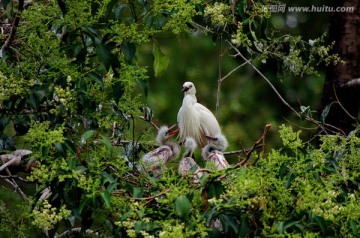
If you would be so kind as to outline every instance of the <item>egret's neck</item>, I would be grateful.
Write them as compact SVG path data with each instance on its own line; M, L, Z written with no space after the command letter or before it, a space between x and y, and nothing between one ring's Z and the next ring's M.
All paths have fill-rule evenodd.
M184 97L183 101L183 105L186 106L190 106L196 103L197 103L197 99L195 95L191 94L186 94Z

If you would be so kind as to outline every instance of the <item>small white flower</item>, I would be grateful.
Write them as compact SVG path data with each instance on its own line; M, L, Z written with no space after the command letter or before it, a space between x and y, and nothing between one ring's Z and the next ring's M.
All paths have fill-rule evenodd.
M316 40L313 40L309 39L309 43L311 47L312 46L316 43Z

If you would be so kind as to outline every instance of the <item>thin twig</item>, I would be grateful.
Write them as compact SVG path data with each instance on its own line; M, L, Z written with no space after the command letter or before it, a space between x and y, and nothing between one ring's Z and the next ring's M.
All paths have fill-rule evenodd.
M223 152L223 155L231 155L244 153L246 154L252 149L243 149L241 150L237 150L233 151ZM261 143L260 145L256 145L256 148L255 149L259 148L263 148L262 147Z
M219 40L219 49L218 66L218 72L217 89L216 106L216 111L215 116L218 117L219 113L220 101L220 97L221 85L222 79L221 81L222 75L222 56L223 58L222 51L222 35L220 35Z
M348 116L352 119L356 121L357 121L357 118L353 117L343 106L338 97L336 91L334 83L333 85L333 89L336 100L339 105Z
M64 232L63 233L59 235L55 235L54 237L57 238L66 237L70 237L68 236L74 233L80 233L82 232L82 228L80 227L77 228L73 228ZM86 234L90 234L98 236L98 233L93 231L93 230L88 229L86 230L85 231Z
M250 151L247 155L247 160L249 159L252 153L257 147L257 146L261 145L262 149L262 150L261 154L263 158L264 153L265 145L264 143L266 134L267 134L271 126L272 125L268 124L266 125L265 125L263 133L261 137L255 142L253 146L250 150Z
M20 17L18 13L14 18L9 35L5 42L2 46L0 50L1 54L3 54L3 52L10 44L14 37L16 32L16 28L18 27L20 21ZM24 5L24 0L19 0L19 3L18 8L19 12L22 12Z
M139 118L145 121L150 123L155 129L159 130L159 127L152 121L147 120L144 116L140 116Z
M236 67L232 70L226 75L223 77L222 77L220 81L222 82L223 81L236 71L245 65L249 63L245 62L244 63Z
M31 183L30 181L17 175L6 175L8 176L4 175L0 175L0 179L13 179L11 178L17 179L23 182L30 183Z
M16 192L19 193L22 198L26 201L28 201L28 198L27 197L23 192L15 181L14 179L5 179L5 181L12 185L15 189Z
M238 56L239 56L256 71L270 86L282 102L292 111L299 117L301 117L301 115L289 104L287 102L281 95L267 77L261 73L261 72L257 67L253 65L251 61L244 57L240 51L230 42L227 39L226 41L236 52Z
M11 159L5 163L0 167L0 172L12 165L16 163L19 163L18 159L16 159L15 157Z

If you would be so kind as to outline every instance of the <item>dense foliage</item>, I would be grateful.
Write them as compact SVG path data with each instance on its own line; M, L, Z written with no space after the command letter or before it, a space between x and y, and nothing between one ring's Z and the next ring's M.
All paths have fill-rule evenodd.
M0 231L10 237L40 236L59 237L69 235L112 237L198 237L295 236L302 237L359 235L360 209L356 202L359 195L358 141L357 131L347 138L339 136L323 136L320 148L314 148L301 141L299 132L293 132L291 128L284 126L279 130L284 147L272 150L266 156L253 154L245 164L240 156L235 159L231 168L221 172L209 171L202 177L199 184L194 184L191 177L182 177L177 174L177 160L157 179L138 171L134 165L142 154L153 147L152 110L144 102L149 90L149 65L143 64L141 52L150 46L153 58L152 69L155 77L161 77L168 68L169 58L163 53L159 38L181 36L203 30L239 60L253 59L265 63L269 60L276 59L283 74L303 75L316 73L315 66L321 62L328 64L340 61L336 56L327 54L331 46L324 46L321 39L309 44L299 37L270 35L266 24L271 14L264 8L270 1L207 2L201 1L156 1L81 0L35 1L31 2L2 0L3 18L7 20L9 34L4 34L2 40L0 71L0 149L4 152L25 148L33 152L30 159L37 163L16 175L11 167L7 175L0 175L18 192L27 188L23 200L13 203L6 201L0 203ZM25 185L16 188L17 183L26 181ZM300 114L311 113L304 109Z

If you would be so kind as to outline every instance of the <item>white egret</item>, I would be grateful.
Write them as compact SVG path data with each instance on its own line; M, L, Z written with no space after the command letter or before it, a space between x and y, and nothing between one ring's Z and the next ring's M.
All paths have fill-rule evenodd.
M184 141L186 137L190 137L194 138L198 146L202 148L207 144L208 140L205 135L212 137L222 133L218 121L210 110L201 104L197 103L196 92L196 88L192 82L184 82L182 91L184 94L184 96L181 108L179 110L177 117L178 126L180 130L179 135L181 141Z
M151 172L160 173L166 168L166 163L167 163L176 159L180 152L180 147L177 143L168 141L172 137L178 132L176 131L169 132L173 127L168 128L167 126L160 126L156 139L156 140L159 145L159 147L149 152L142 157L140 163L140 171L143 167L147 171Z
M205 160L209 162L214 166L216 170L222 170L226 169L230 166L229 165L227 161L222 152L227 146L228 144L226 138L221 134L220 134L215 137L211 138L213 137L206 136L207 138L213 142L213 144L210 143L203 148L202 151L202 156Z
M181 175L187 175L190 171L190 170L194 168L196 170L195 171L200 168L192 157L195 149L196 149L197 145L194 139L188 136L185 140L184 145L186 149L185 153L184 153L183 157L179 163L179 168L178 170ZM203 174L202 172L195 172L193 176L194 180L194 183L199 183L199 180Z

